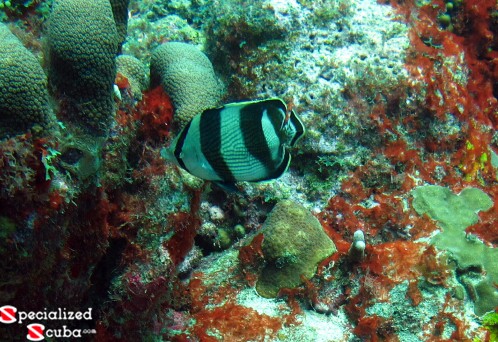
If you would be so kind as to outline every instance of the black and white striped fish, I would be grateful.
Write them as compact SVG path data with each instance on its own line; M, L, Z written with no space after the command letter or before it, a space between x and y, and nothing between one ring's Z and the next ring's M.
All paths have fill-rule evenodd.
M163 153L163 157L174 162L193 175L206 180L214 181L223 185L229 185L239 181L248 181L253 182L269 180L280 177L288 168L291 158L287 148L294 146L299 139L304 135L305 129L301 120L293 110L288 111L286 105L281 99L273 98L266 100L232 103L213 109L209 109L193 117L167 149Z

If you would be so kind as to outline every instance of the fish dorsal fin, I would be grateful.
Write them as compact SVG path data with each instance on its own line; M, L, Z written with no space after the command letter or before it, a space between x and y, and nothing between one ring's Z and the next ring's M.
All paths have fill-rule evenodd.
M265 100L247 101L235 102L227 104L218 108L218 109L235 107L242 108L246 106L252 106L261 108L262 107L266 107L271 106L276 107L280 109L285 113L286 109L286 105L282 99L278 98L274 97L276 98L263 99Z
M284 113L286 112L286 108L287 108L285 103L282 99L278 98L269 98L271 99L263 100L260 102L265 102L269 107L271 106L275 107L279 109Z

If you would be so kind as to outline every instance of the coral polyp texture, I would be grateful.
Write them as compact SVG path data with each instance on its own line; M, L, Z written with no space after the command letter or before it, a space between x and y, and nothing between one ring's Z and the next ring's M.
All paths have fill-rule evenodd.
M332 255L336 250L334 243L325 233L319 221L304 207L288 199L279 203L272 209L261 230L264 237L261 248L265 264L256 284L256 289L261 296L269 298L276 297L279 291L284 288L294 288L302 283L303 279L310 279L316 272L319 263Z
M149 84L148 76L148 72L144 64L138 59L133 56L129 55L119 55L116 60L117 73L125 77L129 84L130 89L133 96L137 99L141 99L143 92L148 88Z
M37 58L28 50L22 44L11 32L6 25L0 22L0 139L24 133L31 130L37 135L50 133L50 128L54 128L55 122L55 116L49 102L49 97L47 89L47 78Z
M458 341L491 342L497 339L498 283L498 93L497 0L415 0L393 1L361 0L238 1L92 0L0 1L0 59L0 341L24 340L31 323L44 325L44 340L66 339L69 330L76 339L102 341L264 341L271 342L318 341ZM302 120L307 132L297 145L287 150L293 160L279 179L255 183L216 184L193 176L162 157L171 145L186 143L178 133L189 119L207 109L235 102L255 103L278 97L287 105L284 124L292 121L294 111ZM91 309L91 320L51 320L37 313L87 312ZM3 325L14 309L36 318ZM240 135L243 127L232 126L233 132L210 132L214 137ZM245 137L264 147L263 134ZM269 114L246 111L243 120Z
M180 127L183 127L191 118L207 109L217 107L220 103L223 93L223 88L222 84L215 74L212 64L206 55L195 46L186 43L178 42L165 43L158 47L152 52L150 69L151 81L151 87L162 85L165 91L171 96L175 109L175 120Z
M54 95L62 101L66 119L72 124L89 134L97 136L105 135L114 117L113 87L116 69L115 58L118 51L119 38L113 16L111 5L108 0L95 0L87 1L83 7L80 1L72 0L58 0L54 2L48 25L47 36L47 43L49 67L49 81Z
M117 31L119 38L119 51L123 43L126 39L127 34L128 14L128 7L131 0L109 0L112 8L113 17L115 22Z

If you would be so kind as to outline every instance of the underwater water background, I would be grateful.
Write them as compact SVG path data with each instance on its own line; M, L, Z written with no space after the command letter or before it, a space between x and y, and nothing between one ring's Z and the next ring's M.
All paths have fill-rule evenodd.
M0 340L192 341L498 341L498 3L494 0L265 0L261 1L149 0L0 0Z

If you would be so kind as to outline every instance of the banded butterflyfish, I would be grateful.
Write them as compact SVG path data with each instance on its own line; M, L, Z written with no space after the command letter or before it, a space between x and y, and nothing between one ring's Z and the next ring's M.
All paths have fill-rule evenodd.
M241 181L257 182L278 178L288 169L291 158L288 148L294 146L305 133L305 128L301 120L293 110L289 110L284 102L276 97L266 100L232 103L213 109L208 109L192 118L190 122L185 126L167 149L163 150L163 157L174 162L179 166L193 175L206 180L211 180L227 188L233 188L233 183Z

